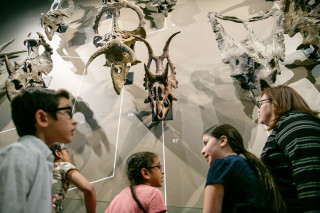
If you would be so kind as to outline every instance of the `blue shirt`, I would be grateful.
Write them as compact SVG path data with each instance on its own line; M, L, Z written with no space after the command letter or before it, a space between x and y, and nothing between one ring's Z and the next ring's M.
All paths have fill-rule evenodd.
M262 207L259 203L260 198L261 199L259 191L260 191L258 179L254 172L250 167L246 159L237 155L229 155L229 156L215 160L210 167L208 172L206 186L212 184L222 184L224 187L224 194L222 208L222 212L263 212Z
M0 150L0 212L3 213L9 212L20 213L20 212L27 213L51 213L52 209L52 198L51 194L52 180L52 173L51 171L53 164L54 157L51 151L46 144L35 136L28 135L22 137L16 142Z

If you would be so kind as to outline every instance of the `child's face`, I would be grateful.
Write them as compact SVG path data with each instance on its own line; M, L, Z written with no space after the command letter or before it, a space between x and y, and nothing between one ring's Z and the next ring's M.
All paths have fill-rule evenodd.
M64 162L70 162L70 158L68 154L68 150L66 146L61 145L61 152L60 150L61 156L61 161Z
M201 153L204 155L209 166L217 159L221 157L220 154L221 156L220 150L221 152L220 140L210 135L206 134L204 134L203 137L203 148Z
M70 143L72 139L73 133L75 129L75 126L77 123L74 119L69 116L68 110L61 110L56 112L57 120L54 119L50 117L50 121L48 130L51 130L49 131L47 136L49 141L50 140L55 142L66 143ZM65 98L61 97L63 98L60 98L58 108L69 107L69 100Z
M153 164L150 167L150 181L149 181L151 186L156 187L161 187L162 185L163 180L163 176L164 172L162 170L162 166L160 164L158 157L155 157L154 160Z

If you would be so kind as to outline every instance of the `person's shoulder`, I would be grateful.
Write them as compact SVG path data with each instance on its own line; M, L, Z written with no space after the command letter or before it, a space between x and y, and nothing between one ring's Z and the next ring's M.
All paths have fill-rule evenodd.
M246 159L238 155L229 155L227 156L222 158L216 159L218 160L214 161L220 164L233 164L241 162L246 162Z
M275 129L290 128L293 126L300 125L306 123L313 123L320 126L320 118L314 115L306 113L296 111L292 111L284 114L280 117L276 125L275 124Z

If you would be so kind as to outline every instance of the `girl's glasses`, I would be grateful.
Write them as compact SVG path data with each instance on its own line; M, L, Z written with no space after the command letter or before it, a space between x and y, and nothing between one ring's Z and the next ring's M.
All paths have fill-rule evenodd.
M162 165L160 164L146 168L148 169L157 168L155 167L159 168L160 171L162 171Z
M65 150L68 154L68 148L66 147L60 149L63 150Z

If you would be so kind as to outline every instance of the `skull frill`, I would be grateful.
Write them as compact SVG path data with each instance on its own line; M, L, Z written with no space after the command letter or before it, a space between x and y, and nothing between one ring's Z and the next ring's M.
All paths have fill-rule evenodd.
M176 75L175 68L172 63L169 56L169 46L171 41L174 36L181 32L177 32L170 36L165 45L162 55L158 56L155 56L152 49L150 44L144 39L138 38L145 43L147 47L149 55L148 64L144 65L145 71L144 85L146 90L148 90L148 96L145 100L145 103L150 103L153 113L158 117L156 118L160 121L164 120L166 115L171 108L173 101L177 99L172 92L172 88L177 88L178 82L175 75ZM156 66L156 70L154 75L150 70L150 66L153 60ZM164 62L165 58L167 61L165 69L164 67ZM171 75L169 77L169 70L171 71Z
M278 9L274 9L261 16L255 17L248 20L242 20L236 17L227 16L223 16L212 11L208 15L220 49L222 57L222 61L227 64L230 64L233 70L231 76L240 86L241 90L243 90L246 96L254 103L256 103L256 99L253 90L257 90L261 93L262 90L267 87L271 87L275 82L277 74L280 74L279 64L279 60L284 61L285 56L284 52L285 48L284 43L284 38L282 26L283 22L283 13ZM233 22L242 23L249 33L244 40L239 42L230 37L225 31L222 25L218 22L217 18L224 20L233 21ZM264 39L259 39L254 35L253 30L249 27L249 22L251 22L265 19L273 15L275 22L272 30L272 34L268 37Z
M8 99L11 101L18 94L25 89L29 87L45 87L44 82L42 78L42 74L48 75L52 71L53 65L51 57L52 53L52 49L46 41L41 33L37 32L39 39L31 39L29 34L28 38L23 42L28 48L28 56L23 63L14 62L14 67L10 62L6 56L5 62L9 74L9 78L5 82ZM39 46L43 46L45 50L40 56L39 54Z
M144 18L143 10L132 2L120 0L118 1L108 1L101 7L96 16L95 21L93 28L96 35L94 39L94 44L98 47L103 46L93 54L89 59L86 65L86 69L92 61L101 54L105 54L106 62L104 66L111 67L111 75L115 91L119 95L124 84L128 73L130 68L134 65L141 62L136 59L136 57L134 52L135 44L137 40L134 36L146 37L146 32L144 28L145 23ZM137 14L140 20L137 29L131 31L121 30L118 24L118 20L121 8L128 8L134 10ZM104 13L111 13L113 20L112 22L113 24L111 33L106 34L103 39L99 34L98 29L99 23L101 18Z

